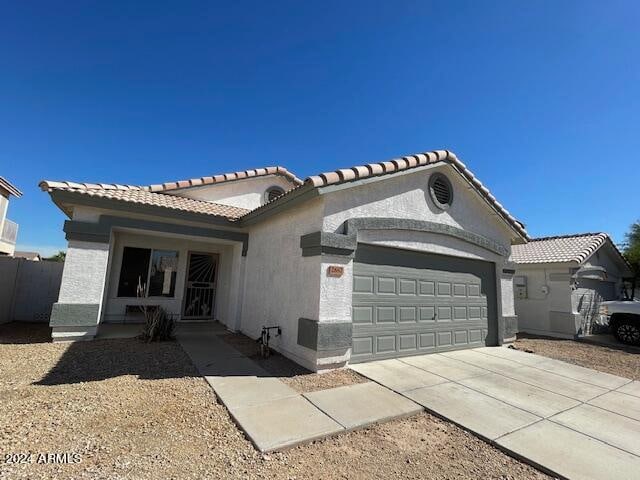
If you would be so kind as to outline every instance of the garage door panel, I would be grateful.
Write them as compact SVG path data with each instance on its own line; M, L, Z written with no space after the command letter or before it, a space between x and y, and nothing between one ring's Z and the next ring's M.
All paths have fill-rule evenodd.
M352 322L355 324L373 324L373 306L367 306L362 305L358 306L353 306L352 311Z
M435 323L436 320L435 315L435 305L429 305L425 306L419 306L419 322L426 322Z
M453 295L456 297L466 297L466 284L458 283L457 283L453 285Z
M398 282L399 282L399 295L406 295L415 296L417 293L417 280L413 279L404 279L400 278Z
M451 346L452 344L452 340L453 336L451 331L441 331L437 332L437 338L438 342L437 346Z
M456 345L467 344L469 343L468 338L468 331L464 330L457 330L455 331L454 332L454 342Z
M389 323L396 323L396 306L376 306L375 310L376 314L376 323L380 324Z
M399 350L402 351L417 350L417 334L405 334L403 335L399 335Z
M425 333L419 334L419 345L421 349L432 349L436 346L435 332Z
M468 318L467 315L467 307L465 306L456 306L454 307L453 308L453 319L456 320L465 320Z
M455 264L453 270L431 268L427 260L433 260L440 268L449 264L438 255L434 255L409 252L411 261L401 265L386 262L376 263L359 261L359 245L354 266L353 317L354 321L352 362L481 346L494 343L489 339L488 302L492 295L494 304L491 310L495 312L495 293L487 297L487 292L495 292L495 277L493 264L463 259L450 260ZM383 259L388 248L365 246L364 249L380 250ZM426 268L412 268L414 255L416 264ZM468 263L469 271L463 269Z
M373 284L374 286L374 276L366 276L354 275L353 284L353 293L367 293L374 294Z
M396 279L389 277L377 277L377 294L388 295L396 295Z
M396 335L381 335L376 337L376 353L387 353L396 351Z
M431 296L431 297L435 296L435 284L433 281L429 281L419 280L419 287L420 285L419 295L424 296Z
M482 306L476 305L469 305L468 308L468 318L471 320L478 320L482 319Z
M483 335L482 330L470 329L469 332L469 342L472 343L483 343L483 340L485 335Z
M354 357L365 356L369 356L373 355L373 335L365 336L366 337L353 338L352 343L352 354Z
M440 297L449 297L451 294L451 284L447 282L438 282L437 287L437 296Z
M436 320L437 322L450 321L452 318L452 307L450 306L438 306L437 309L437 315Z
M416 307L410 306L401 307L398 307L399 315L399 322L411 322L415 323L417 320Z

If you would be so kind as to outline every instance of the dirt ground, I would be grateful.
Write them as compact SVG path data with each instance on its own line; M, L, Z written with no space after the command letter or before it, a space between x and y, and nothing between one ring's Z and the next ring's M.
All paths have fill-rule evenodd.
M228 333L220 336L220 337L235 348L244 353L263 368L300 393L307 393L315 391L366 382L368 380L352 370L344 369L330 371L318 374L310 371L281 355L275 352L266 359L260 356L257 342L240 333Z
M615 348L611 347L596 345L576 341L525 335L519 335L514 347L548 357L608 373L640 381L640 350L621 345Z
M48 330L9 324L0 327L0 478L117 479L198 478L357 479L362 478L523 479L548 477L514 459L449 423L424 414L327 439L279 453L264 455L257 452L232 422L224 407L216 402L213 392L198 374L177 342L146 344L133 339L92 341L72 344L48 343ZM38 463L46 453L79 454L80 463ZM7 464L4 456L11 453L30 453L23 464Z

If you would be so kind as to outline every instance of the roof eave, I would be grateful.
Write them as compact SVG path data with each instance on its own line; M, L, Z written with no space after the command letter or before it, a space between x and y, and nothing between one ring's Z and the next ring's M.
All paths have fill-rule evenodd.
M54 203L70 218L72 218L73 209L68 207L76 205L113 210L130 213L137 213L154 216L190 221L210 223L225 226L240 227L237 220L222 216L213 215L176 209L160 206L140 204L134 203L112 198L89 196L85 194L70 191L58 190L53 189L49 193Z
M357 169L366 167L353 167L354 174L353 178L346 177L345 169L336 171L335 174L341 179L337 182L325 174L314 177L309 177L308 184L315 186L322 194L384 180L389 178L411 174L437 167L442 164L448 164L474 189L483 200L510 229L516 234L516 238L526 243L530 238L525 229L520 226L520 222L501 206L489 191L466 167L452 152L446 151L448 156L439 158L435 161L430 163L428 161L408 168L389 171L382 171L376 174L372 173L363 177L354 175ZM326 183L332 180L336 183Z
M16 198L20 198L22 196L22 192L16 187L3 177L0 177L0 186L4 189L10 194L16 197Z

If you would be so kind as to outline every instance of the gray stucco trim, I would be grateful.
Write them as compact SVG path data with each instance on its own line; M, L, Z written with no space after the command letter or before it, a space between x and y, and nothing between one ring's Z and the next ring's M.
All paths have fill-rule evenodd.
M98 317L100 306L99 304L81 304L53 303L49 325L52 327L65 327L96 326L98 323Z
M509 253L509 249L502 245L492 240L480 235L454 226L427 221L397 218L379 217L363 217L349 219L343 223L344 234L349 235L356 235L358 230L403 230L420 231L441 234L451 236L476 245L499 255L506 257Z
M143 230L219 239L243 242L242 255L246 256L248 248L249 237L248 233L226 230L222 230L160 222L105 215L101 215L98 223L85 222L70 220L65 221L64 228L67 240L77 240L104 243L108 243L113 227L138 229Z
M320 322L305 318L299 318L298 323L298 333L297 344L318 352L327 351L333 351L350 348L352 344L352 322Z
M300 245L303 257L327 254L341 256L353 257L357 244L357 240L355 236L350 236L328 232L319 231L300 236Z
M53 190L50 194L54 203L67 213L63 205L67 204L80 205L132 213L136 213L189 221L205 222L211 224L239 227L238 221L232 221L224 217L192 212L171 209L164 207L140 204L136 204L115 199L88 195L59 190Z

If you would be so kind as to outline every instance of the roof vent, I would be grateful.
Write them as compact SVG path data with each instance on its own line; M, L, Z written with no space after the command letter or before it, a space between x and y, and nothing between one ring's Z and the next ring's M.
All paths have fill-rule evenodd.
M265 203L268 203L274 200L279 197L285 193L283 189L277 186L273 186L268 189L265 193Z
M451 205L453 198L453 191L451 183L445 175L439 173L435 173L430 177L429 188L432 199L439 209L446 209Z

